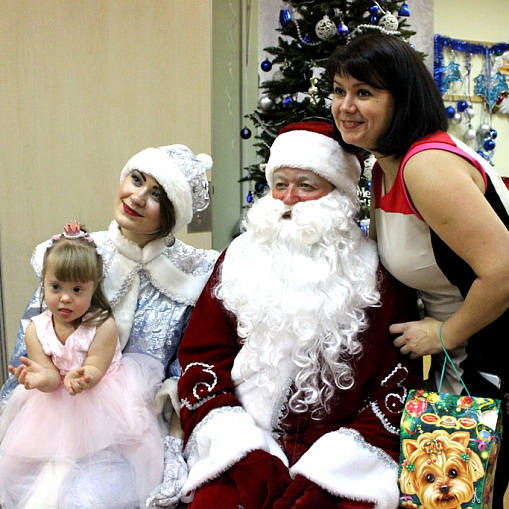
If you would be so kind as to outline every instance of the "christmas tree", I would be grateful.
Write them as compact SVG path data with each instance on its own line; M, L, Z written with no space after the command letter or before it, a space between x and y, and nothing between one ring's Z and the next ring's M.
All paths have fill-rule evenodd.
M406 39L415 33L408 28L409 7L405 2L382 0L334 0L330 1L293 0L283 3L279 16L278 46L265 48L268 57L260 64L263 72L275 71L271 78L261 83L258 107L252 114L247 115L256 130L255 145L258 162L245 168L247 174L242 180L251 183L247 199L249 204L255 196L262 195L266 187L264 165L268 158L270 147L281 128L290 123L308 120L332 121L330 109L332 85L323 71L329 57L335 49L346 44L355 36L375 31L396 35ZM363 176L359 186L359 196L361 200L361 219L369 216L370 179ZM251 137L251 130L246 127L240 132L245 140Z

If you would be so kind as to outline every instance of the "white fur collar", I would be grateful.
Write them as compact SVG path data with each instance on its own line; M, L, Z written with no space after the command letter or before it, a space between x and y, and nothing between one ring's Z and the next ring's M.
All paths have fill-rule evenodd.
M152 241L142 248L135 243L126 238L122 233L116 221L112 221L108 229L109 236L119 253L134 262L142 264L146 264L153 260L156 257L162 254L167 247L164 238L160 238Z
M127 291L137 273L142 270L147 272L153 284L166 296L182 303L194 305L209 277L208 273L198 276L184 272L173 262L170 255L171 249L166 246L164 239L158 239L151 242L142 248L122 235L117 223L113 221L108 229L109 236L115 247L116 251L104 282L104 287L107 295L114 306Z

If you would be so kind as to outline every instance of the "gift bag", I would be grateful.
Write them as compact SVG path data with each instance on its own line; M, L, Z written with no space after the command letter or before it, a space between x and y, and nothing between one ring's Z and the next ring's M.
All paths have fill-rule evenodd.
M494 476L500 443L501 417L501 401L488 398L470 396L466 388L467 396L440 393L442 379L437 393L416 389L409 392L401 420L400 462L399 467L400 508L453 509L491 509ZM446 353L446 360L452 362Z

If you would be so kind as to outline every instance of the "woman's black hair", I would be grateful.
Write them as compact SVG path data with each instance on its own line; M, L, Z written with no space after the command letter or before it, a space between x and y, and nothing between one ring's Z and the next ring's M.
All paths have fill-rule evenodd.
M176 216L175 209L173 204L168 197L164 189L161 189L160 205L161 227L161 231L157 233L157 238L165 237L170 234L176 223Z
M447 131L448 123L442 98L431 74L425 65L421 57L407 42L393 35L377 33L357 37L334 52L328 61L326 71L332 82L336 75L343 76L348 75L375 88L387 90L392 94L394 101L394 116L389 129L378 141L377 152L386 155L403 156L411 145L426 135L442 130ZM344 143L337 128L335 133L339 141L346 150L353 151L352 147Z

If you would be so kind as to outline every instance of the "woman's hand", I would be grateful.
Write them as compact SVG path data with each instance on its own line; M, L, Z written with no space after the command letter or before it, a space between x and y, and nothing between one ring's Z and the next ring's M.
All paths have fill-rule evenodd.
M392 343L399 348L402 354L409 355L411 359L416 359L425 355L432 355L442 352L443 349L439 339L439 327L442 322L432 318L427 317L419 321L392 324L389 329L390 334L400 334Z

